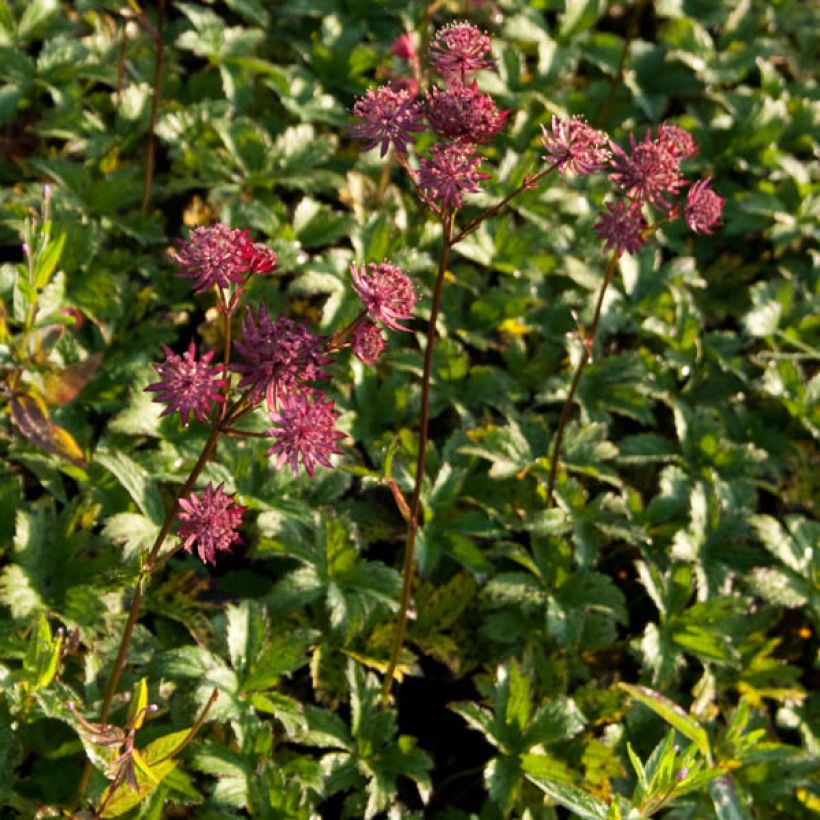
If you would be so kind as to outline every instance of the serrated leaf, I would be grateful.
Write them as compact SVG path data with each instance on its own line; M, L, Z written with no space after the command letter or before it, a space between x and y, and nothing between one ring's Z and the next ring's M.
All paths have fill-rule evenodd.
M707 733L695 718L688 714L679 706L659 693L647 687L622 683L617 685L660 717L671 726L676 729L695 744L704 756L710 756L710 746Z
M606 820L608 809L607 805L593 795L565 782L545 778L530 774L525 774L527 779L547 795L551 799L584 820Z
M126 490L144 515L148 517L156 526L161 526L165 516L164 506L157 487L147 471L121 451L98 448L95 454L95 461L112 473Z

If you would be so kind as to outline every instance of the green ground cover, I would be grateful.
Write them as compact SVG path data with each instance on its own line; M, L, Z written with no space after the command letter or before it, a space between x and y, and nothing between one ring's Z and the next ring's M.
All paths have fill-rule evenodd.
M816 634L820 625L818 215L818 8L806 0L470 0L324 0L153 2L110 0L0 0L0 817L390 818L800 818L820 815ZM693 234L681 220L663 222L640 250L613 262L593 227L614 186L605 176L547 175L457 242L442 265L448 220L425 207L393 150L384 158L354 138L352 108L367 91L400 76L429 83L425 43L455 19L492 34L495 71L480 71L479 86L508 114L502 130L478 149L487 175L456 215L456 232L545 166L541 126L577 114L624 146L666 121L689 131L700 151L684 163L689 179L710 178L725 207L715 232ZM227 325L210 292L194 293L170 253L190 232L220 222L245 231L279 257L275 271L249 278L244 300L338 342L323 388L334 402L342 452L311 476L269 457L271 421L262 407L239 417L246 435L214 435L220 414L187 423L152 400L164 346L181 355L191 343L222 358ZM389 259L411 277L419 299L408 332L389 332L385 354L371 367L350 354L343 330L361 319L349 267ZM176 499L209 484L245 508L236 543L205 563L177 537ZM405 520L416 484L426 338L438 280L443 284L429 396L429 434L415 530ZM401 613L407 529L416 539L407 631L390 688L388 669ZM404 32L413 34L422 60L418 77L390 45ZM587 366L560 422L577 366L589 354ZM416 148L428 157L432 138L424 133ZM229 333L249 336L237 313Z

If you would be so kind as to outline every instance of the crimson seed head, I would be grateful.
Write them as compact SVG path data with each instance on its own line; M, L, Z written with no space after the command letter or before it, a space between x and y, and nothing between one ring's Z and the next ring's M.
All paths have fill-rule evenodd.
M435 209L443 211L461 207L463 194L478 192L479 182L490 178L488 174L478 171L481 159L474 155L474 148L451 143L437 143L430 148L430 158L421 158L418 176L418 187L426 202Z
M379 328L372 322L365 320L356 326L352 333L351 344L354 353L365 365L373 366L386 348L386 343Z
M363 150L369 150L380 144L380 156L384 157L391 143L400 154L406 154L407 145L415 141L414 133L425 129L421 122L423 114L420 104L414 100L407 90L395 90L389 86L382 86L375 90L371 89L367 91L366 95L354 104L353 114L363 121L352 127L351 133L354 138L367 140Z
M645 242L643 231L646 227L646 223L642 213L640 203L628 202L623 199L619 199L613 203L606 203L606 212L601 213L600 217L594 228L600 238L605 240L605 250L616 247L619 256L625 251L631 253L637 252Z
M165 415L179 410L183 423L187 426L191 413L199 421L204 421L210 413L213 402L223 403L225 398L220 391L224 388L226 383L221 376L222 367L210 365L215 351L208 351L197 360L195 341L191 341L190 345L182 356L177 355L167 347L163 346L166 358L163 363L152 365L162 380L145 388L146 391L158 393L154 401L167 404L161 415Z
M610 159L611 154L608 135L594 128L578 117L563 119L552 116L550 131L542 125L542 143L547 153L543 158L548 162L554 165L561 175L568 171L578 175L590 174L602 169Z
M241 524L245 507L236 503L233 496L224 493L222 483L216 488L209 482L201 494L193 493L186 498L179 500L180 512L178 516L181 522L177 533L183 542L184 550L191 552L195 544L200 559L207 563L215 563L216 552L229 550L233 544L241 543L241 538L236 531Z
M691 134L681 127L673 124L662 123L658 128L657 141L661 145L678 160L685 160L695 156L698 152L698 146Z
M268 432L274 442L267 454L277 457L277 469L288 462L294 476L298 475L299 459L311 478L314 474L315 464L331 467L329 457L333 454L342 452L335 443L345 435L335 430L335 421L340 414L334 410L334 402L320 392L309 388L296 392L292 392L282 397L276 412L271 412L271 419L274 425Z
M281 315L273 322L263 305L256 316L249 308L242 322L242 339L235 342L236 351L246 361L233 364L232 369L241 374L239 388L250 388L253 401L259 401L264 395L271 411L283 393L295 388L301 383L327 378L325 367L331 360L324 355L325 341L311 332L306 326Z
M489 36L470 24L465 22L452 24L441 29L437 32L429 50L430 61L433 68L451 85L464 85L471 79L470 75L481 69L494 69L495 63L490 55L491 41Z
M666 144L651 139L651 135L647 132L645 139L636 145L634 134L629 135L631 148L629 155L613 142L612 148L615 155L612 160L613 171L609 176L628 197L646 202L658 208L668 209L670 205L665 194L676 194L685 182L679 171L679 161Z
M192 230L185 241L180 242L178 250L170 254L181 267L179 276L194 279L193 292L198 293L205 292L215 285L221 288L227 287L230 282L243 283L249 269L248 252L251 245L246 231L231 228L220 223L209 227L199 227Z
M720 223L724 199L715 193L711 188L711 179L701 179L694 183L689 190L684 208L684 217L691 230L697 233L704 233L711 234L713 227Z
M467 143L480 143L488 141L500 131L504 124L509 112L499 112L490 96L480 93L475 83L471 86L455 86L443 91L434 87L427 95L427 115L431 126L438 135L447 139Z
M355 263L351 265L353 288L367 310L372 320L381 322L392 330L410 331L399 322L413 317L416 299L414 287L409 277L396 266L386 261L378 265L373 263L368 266L362 265L361 270L357 270Z

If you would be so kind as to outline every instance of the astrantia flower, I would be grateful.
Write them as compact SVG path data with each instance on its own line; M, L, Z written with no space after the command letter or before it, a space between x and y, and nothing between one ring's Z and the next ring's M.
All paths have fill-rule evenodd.
M675 157L679 160L685 160L695 156L698 152L698 147L696 142L689 132L677 125L665 123L662 123L658 128L657 141L663 146Z
M548 154L542 158L554 165L561 175L568 171L578 175L590 174L603 168L610 159L611 153L609 145L610 141L606 134L594 128L579 117L572 117L568 119L559 119L553 115L549 131L542 125L542 143Z
M177 251L172 252L172 256L181 267L180 276L194 279L193 293L202 293L216 285L222 288L227 287L231 282L243 283L249 269L249 250L253 247L248 237L247 231L237 230L220 223L209 227L198 227L191 231L187 239L181 242Z
M216 552L229 550L233 544L241 543L241 539L236 530L241 524L245 507L234 502L235 497L224 493L222 482L216 489L209 483L200 494L194 493L179 501L180 512L178 516L181 522L178 532L185 550L190 552L195 544L199 557L205 562L215 563Z
M298 475L298 464L300 459L308 474L313 478L315 463L330 468L330 455L342 452L335 443L345 435L335 430L335 421L340 414L334 410L334 402L319 391L307 389L289 393L282 397L276 412L270 413L274 426L267 432L274 442L267 454L277 457L277 469L288 462L294 475Z
M381 322L389 328L401 331L410 331L398 322L412 318L416 300L415 290L409 277L396 266L386 261L380 264L369 263L369 266L362 265L361 270L357 270L355 263L351 264L351 270L354 291L362 302L372 320Z
M427 113L430 124L437 134L447 139L468 143L482 143L490 139L501 130L508 115L507 111L499 112L490 96L480 93L475 83L471 86L457 86L444 90L433 88L427 95Z
M478 192L479 182L490 178L488 174L478 171L481 159L474 155L474 148L451 143L440 143L432 146L430 150L431 158L421 158L418 176L418 186L422 195L429 204L443 211L461 207L463 194Z
M263 305L256 317L249 308L242 322L242 339L235 342L235 349L245 361L232 364L232 369L241 374L239 388L252 388L251 398L256 402L265 396L268 406L272 411L283 393L296 388L299 384L326 378L327 374L324 368L331 360L324 355L325 341L311 332L306 326L282 315L272 322Z
M365 365L373 365L385 350L386 342L378 326L366 320L356 326L352 333L351 342L353 352Z
M255 274L264 274L272 271L278 266L278 259L276 253L263 243L248 243L248 247L245 254L246 263L249 272Z
M630 253L636 253L645 242L643 231L647 226L639 203L632 203L620 199L612 203L606 203L606 212L602 213L594 228L600 238L605 240L605 249L616 247L619 255L626 251Z
M491 45L490 37L475 27L465 22L452 24L441 29L437 32L429 50L430 61L433 68L451 85L459 84L464 85L471 79L470 75L480 69L494 69L495 63L490 55Z
M697 233L704 233L711 234L713 227L720 223L724 199L715 193L711 188L711 179L701 179L694 183L688 192L687 199L684 209L684 217L691 230Z
M614 154L612 165L615 169L609 176L624 192L628 197L646 202L658 208L668 209L670 204L664 195L677 193L684 183L679 170L679 160L669 149L668 145L653 140L648 132L643 142L635 143L634 135L630 135L631 149L629 155L614 142L612 146Z
M162 346L166 357L163 363L152 365L162 380L145 388L146 391L158 393L153 401L167 404L161 415L166 415L178 410L186 426L192 413L198 421L204 421L210 413L213 402L223 403L226 397L220 392L225 386L221 366L210 365L215 351L208 351L197 360L196 345L193 340L182 356L176 354L166 346Z
M395 90L389 86L382 86L375 90L371 89L367 91L366 95L354 104L353 114L363 121L352 127L351 134L356 138L366 140L365 151L380 145L380 156L384 157L391 143L400 154L406 153L407 145L415 141L414 133L424 130L422 122L423 114L420 104L405 90Z
M413 34L405 32L394 39L390 46L390 52L395 56L408 62L412 62L416 56L416 46Z

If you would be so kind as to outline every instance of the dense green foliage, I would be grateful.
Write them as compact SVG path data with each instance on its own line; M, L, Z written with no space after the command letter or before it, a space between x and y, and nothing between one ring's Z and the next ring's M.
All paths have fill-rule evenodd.
M434 368L431 439L418 540L414 611L392 703L382 708L378 696L395 626L405 526L388 486L413 487L423 335L442 231L399 172L349 138L350 110L357 96L398 68L389 43L426 19L419 0L230 0L169 3L161 26L157 6L106 0L0 0L0 336L0 817L54 817L71 810L87 753L96 764L87 794L106 816L171 817L555 817L796 818L819 813L815 637L820 624L818 477L820 320L817 314L818 127L816 10L803 0L510 1L433 3L431 26L466 17L492 33L499 72L481 81L511 116L487 154L493 179L465 210L491 205L541 164L540 127L553 114L581 113L619 139L668 119L690 129L701 149L690 165L725 197L724 224L710 237L667 226L638 256L624 256L604 309L595 359L584 373L565 443L554 508L545 505L550 445L580 346L574 315L588 323L607 260L591 229L607 186L553 175L455 248L448 270ZM348 436L338 466L309 478L274 469L263 441L225 439L201 479L224 484L248 507L239 547L210 567L182 552L150 581L111 720L137 747L136 792L121 782L105 796L116 754L93 740L69 708L96 722L141 562L208 435L207 425L166 416L144 391L164 343L181 352L192 338L218 348L221 329L206 297L194 297L167 257L167 247L189 227L217 220L250 230L280 255L277 274L254 281L249 299L332 332L357 314L349 263L390 257L414 278L422 296L413 334L393 334L387 356L373 369L344 354L330 384ZM150 202L142 209L158 36L164 43ZM195 739L187 734L217 687L219 693ZM633 31L622 78L618 63Z

